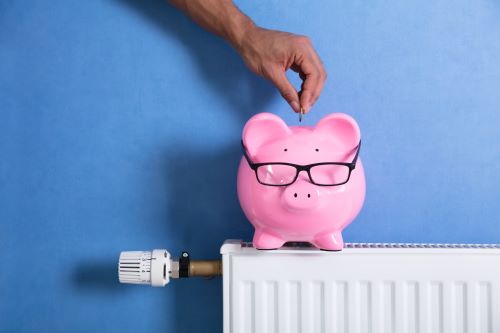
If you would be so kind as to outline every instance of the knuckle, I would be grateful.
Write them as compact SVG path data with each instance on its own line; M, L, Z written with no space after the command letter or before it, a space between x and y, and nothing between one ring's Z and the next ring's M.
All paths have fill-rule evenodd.
M320 72L320 76L323 81L326 81L327 77L327 74L325 70L321 70Z
M300 43L308 46L312 44L310 38L306 36L298 36L297 39Z
M280 91L281 96L286 100L289 101L291 101L293 98L294 97L292 92L288 91Z
M258 68L259 72L261 72L263 76L267 78L274 79L276 78L276 75L274 70L272 67L264 65L261 64Z

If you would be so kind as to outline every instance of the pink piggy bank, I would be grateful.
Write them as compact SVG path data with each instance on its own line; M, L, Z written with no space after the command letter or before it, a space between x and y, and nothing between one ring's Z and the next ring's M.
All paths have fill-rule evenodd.
M323 250L337 251L343 248L342 230L356 217L362 206L365 195L365 178L362 164L358 157L360 146L360 130L355 120L346 114L336 113L324 117L315 127L287 126L281 118L271 113L261 113L252 117L245 125L242 136L242 145L244 153L239 168L237 182L239 201L246 216L255 228L253 243L256 249L275 249L290 241L308 242Z

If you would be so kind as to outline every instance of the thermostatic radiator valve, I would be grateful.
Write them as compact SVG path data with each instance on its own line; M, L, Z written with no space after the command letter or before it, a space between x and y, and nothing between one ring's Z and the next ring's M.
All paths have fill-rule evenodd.
M164 249L156 249L152 251L125 251L120 254L118 271L120 283L137 284L144 284L151 285L155 287L162 287L169 283L170 278L184 278L196 276L205 277L214 277L222 274L222 264L221 260L191 260L188 252L182 252L181 256L177 259L172 259L169 252Z

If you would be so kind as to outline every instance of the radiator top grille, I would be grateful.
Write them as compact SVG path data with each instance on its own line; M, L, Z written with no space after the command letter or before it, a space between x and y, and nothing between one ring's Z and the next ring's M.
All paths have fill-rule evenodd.
M348 248L447 248L470 249L500 249L500 244L464 244L442 243L346 243L345 247Z
M450 243L345 243L344 248L379 249L403 249L407 248L412 249L500 249L500 244L484 244ZM312 245L306 242L289 242L285 244L284 248L314 248ZM253 247L252 242L243 242L241 247Z

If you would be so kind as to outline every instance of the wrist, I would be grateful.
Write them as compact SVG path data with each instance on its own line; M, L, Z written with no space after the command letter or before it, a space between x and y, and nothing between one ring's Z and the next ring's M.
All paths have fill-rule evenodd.
M226 39L240 54L244 46L244 43L250 33L258 28L252 21L252 20L243 14L239 13L240 15L232 19L227 30Z

